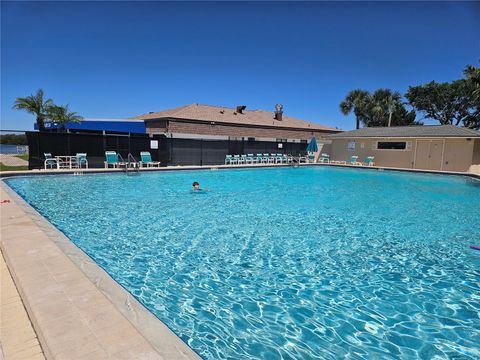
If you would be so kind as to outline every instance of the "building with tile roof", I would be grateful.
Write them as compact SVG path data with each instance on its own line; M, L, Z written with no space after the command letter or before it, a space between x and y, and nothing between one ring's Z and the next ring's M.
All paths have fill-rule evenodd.
M329 127L313 122L298 119L284 114L281 105L277 105L274 111L256 110L247 110L246 106L239 106L232 108L199 104L192 104L157 112L151 112L136 116L131 119L144 120L147 133L154 134L164 134L170 137L214 139L258 140L271 141L281 140L295 142L305 142L314 136L321 139L328 135L340 132L340 130Z
M480 132L472 129L450 125L426 125L422 126L382 127L373 127L365 128L333 134L327 137L333 142L330 146L332 160L345 161L354 156L358 156L358 161L362 161L369 156L374 156L376 165L390 167L466 172L476 168L480 163Z

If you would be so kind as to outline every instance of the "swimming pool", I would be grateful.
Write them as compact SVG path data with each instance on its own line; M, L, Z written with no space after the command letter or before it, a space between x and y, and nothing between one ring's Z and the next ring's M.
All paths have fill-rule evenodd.
M480 358L480 251L469 250L469 245L480 241L480 181L463 177L324 167L142 173L139 177L121 174L11 178L5 181L76 244L205 359L344 358ZM208 190L204 193L189 193L194 179Z

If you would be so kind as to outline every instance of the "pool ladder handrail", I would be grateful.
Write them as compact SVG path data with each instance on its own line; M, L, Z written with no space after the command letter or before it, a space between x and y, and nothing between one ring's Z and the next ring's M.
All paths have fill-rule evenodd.
M126 166L125 171L128 176L129 172L129 168L131 170L130 172L134 171L133 172L132 174L139 174L139 164L136 160L131 153L128 153Z

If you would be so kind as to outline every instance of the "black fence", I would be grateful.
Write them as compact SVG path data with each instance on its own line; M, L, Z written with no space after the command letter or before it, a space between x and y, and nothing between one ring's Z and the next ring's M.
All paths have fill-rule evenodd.
M44 168L44 153L50 153L54 156L61 155L74 155L78 153L87 153L89 167L93 168L104 167L105 151L115 151L119 153L126 159L129 153L139 160L140 151L150 151L153 161L160 161L163 166L172 165L214 165L223 164L227 154L270 153L276 153L297 155L304 154L307 144L303 143L293 143L287 142L283 143L263 141L190 139L168 138L162 135L134 134L114 134L62 133L40 132L26 132L29 148L29 169Z

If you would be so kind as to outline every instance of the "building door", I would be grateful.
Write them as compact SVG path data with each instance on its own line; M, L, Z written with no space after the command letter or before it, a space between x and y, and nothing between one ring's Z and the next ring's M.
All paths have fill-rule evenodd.
M431 140L422 140L416 140L415 163L415 168L421 169L432 170L442 170L444 140L437 139Z

